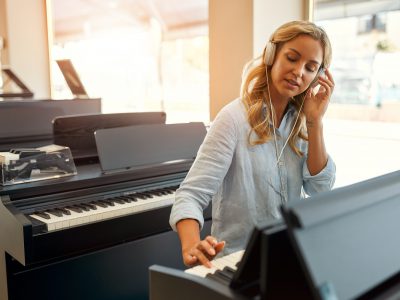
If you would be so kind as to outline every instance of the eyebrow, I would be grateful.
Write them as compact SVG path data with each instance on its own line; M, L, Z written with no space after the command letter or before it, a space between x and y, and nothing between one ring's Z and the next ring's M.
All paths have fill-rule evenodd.
M296 49L292 48L290 48L288 49L296 53L300 56L302 56L300 52L299 53ZM321 63L315 60L311 60L309 61L318 65L321 65Z

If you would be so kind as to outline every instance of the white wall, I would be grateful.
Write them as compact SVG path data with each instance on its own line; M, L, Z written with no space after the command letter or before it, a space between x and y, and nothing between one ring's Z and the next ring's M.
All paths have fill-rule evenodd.
M286 22L294 20L304 20L309 16L306 16L305 12L308 0L253 0L253 28L254 32L253 49L253 53L254 57L260 56L270 36L276 28Z
M292 20L307 19L308 17L307 11L309 0L209 0L209 27L210 49L210 119L213 120L220 109L235 98L239 96L241 81L241 76L244 65L251 59L260 55L271 33L279 26L284 23Z
M49 55L48 49L47 38L46 7L45 0L6 0L7 30L8 62L11 68L32 91L36 99L46 98L50 97Z
M209 49L210 95L210 120L213 120L221 108L226 104L239 96L242 70L246 62L252 59L253 47L253 28L252 24L253 12L253 4L251 0L209 0Z

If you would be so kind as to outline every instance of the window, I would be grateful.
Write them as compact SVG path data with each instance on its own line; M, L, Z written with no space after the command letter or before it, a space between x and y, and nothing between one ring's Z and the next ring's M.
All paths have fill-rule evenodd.
M400 147L400 138L398 134L400 127L400 4L396 1L381 0L371 1L327 0L316 0L314 16L315 22L326 30L330 38L333 49L333 59L330 69L333 74L336 86L327 113L326 131L327 135L327 148L337 165L337 179L336 186L346 185L400 169L400 160L398 154Z
M72 97L55 61L56 59L67 58L71 59L89 95L102 98L102 109L103 113L136 111L166 111L168 123L195 121L209 122L209 84L208 61L208 0L190 0L186 1L174 0L164 1L128 0L89 1L85 0L51 0L53 27L53 43L51 47L52 67L52 89L54 98Z

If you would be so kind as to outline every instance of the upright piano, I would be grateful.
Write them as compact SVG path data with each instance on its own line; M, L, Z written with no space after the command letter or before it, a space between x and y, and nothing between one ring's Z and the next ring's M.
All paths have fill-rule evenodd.
M94 98L92 99L81 99L59 100L44 99L42 100L6 100L0 101L0 151L7 151L13 148L18 148L39 147L53 143L53 137L52 122L54 118L61 116L85 114L96 114L101 113L101 98Z
M77 165L78 175L3 187L0 192L0 299L148 299L148 267L153 264L160 264L183 270L179 239L169 226L169 217L175 191L185 177L194 159L186 159L165 163L154 164L112 172L105 172L99 163ZM211 207L204 211L205 220L204 235L210 231ZM182 135L176 137L182 139Z
M1 190L0 215L0 268L1 292L0 299L7 299L5 293L8 289L8 299L98 299L147 299L147 278L148 266L155 263L182 269L180 245L176 233L172 232L168 222L175 189L179 186L190 167L190 161L173 164L157 166L127 172L103 175L98 164L77 166L78 174L73 177L6 187ZM56 220L71 216L64 214L63 209L75 214L80 220L76 223ZM49 217L49 225L31 216ZM208 208L205 213L207 227L212 214ZM103 209L102 214L96 211Z

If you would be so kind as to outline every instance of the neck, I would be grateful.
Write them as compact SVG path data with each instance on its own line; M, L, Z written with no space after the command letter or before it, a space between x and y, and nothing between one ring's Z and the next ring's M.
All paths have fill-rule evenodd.
M271 101L273 108L275 112L275 118L274 123L277 128L279 127L284 115L286 109L290 100L289 98L282 97L276 90L273 86L274 85L270 84L270 93ZM268 98L268 102L269 104L269 100Z

